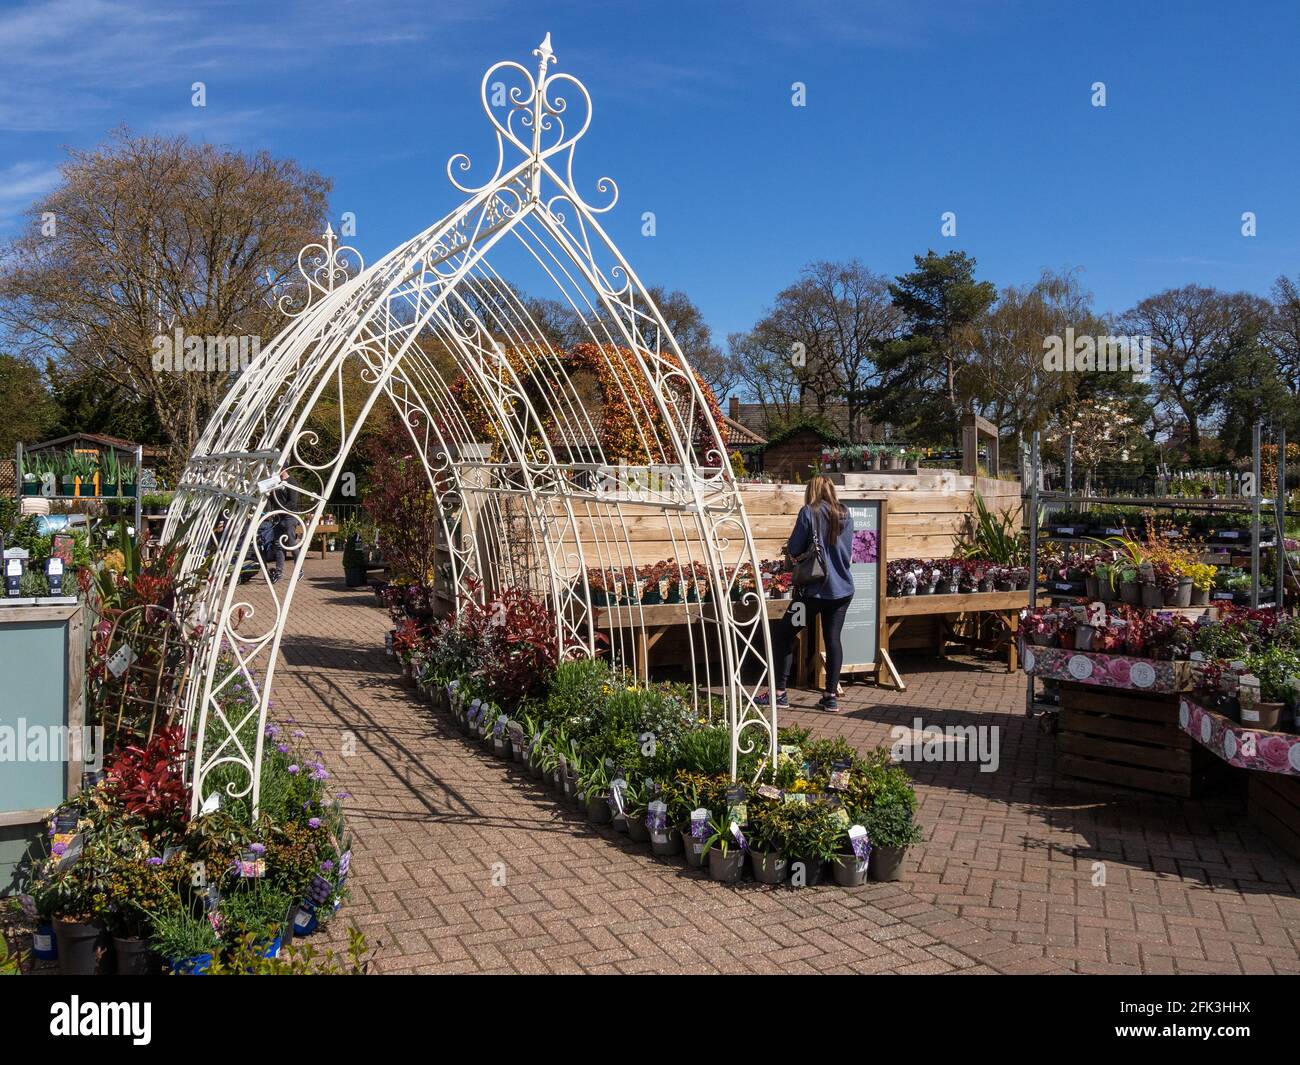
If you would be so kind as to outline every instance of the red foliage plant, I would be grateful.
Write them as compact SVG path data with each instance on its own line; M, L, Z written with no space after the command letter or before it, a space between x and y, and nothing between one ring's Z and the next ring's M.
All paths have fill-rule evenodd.
M154 825L182 826L187 818L188 791L184 782L184 733L179 726L170 726L159 730L144 747L134 745L124 748L109 767L107 774L109 791L118 800L129 815L138 817Z
M471 600L464 601L455 618L456 628L482 648L478 678L495 701L513 703L526 696L540 693L548 686L559 659L559 642L554 618L544 602L519 589L509 589L484 605Z

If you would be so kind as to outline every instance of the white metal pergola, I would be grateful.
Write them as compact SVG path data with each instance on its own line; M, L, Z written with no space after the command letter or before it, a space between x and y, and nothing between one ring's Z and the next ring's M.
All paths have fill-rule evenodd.
M589 203L574 187L574 150L592 122L591 97L577 78L551 70L555 60L549 35L533 52L535 66L504 60L484 74L480 96L498 148L495 168L482 185L469 182L470 157L457 153L447 165L449 180L467 198L447 216L364 269L354 248L336 246L332 231L299 257L311 297L300 305L281 300L290 321L235 383L206 428L179 484L163 537L187 527L186 572L208 571L197 613L202 635L181 707L190 751L194 811L218 788L208 778L220 766L224 794L257 801L267 709L287 615L310 542L362 427L376 404L391 405L403 420L440 504L451 580L460 595L522 585L546 597L557 618L562 652L597 654L597 629L589 571L619 571L635 563L636 514L653 513L671 540L679 573L706 572L712 601L684 611L695 691L721 695L732 736L732 767L760 729L776 744L776 712L754 701L773 665L761 589L733 602L737 561L758 567L758 556L722 437L702 389L645 288L597 221L617 203L617 186L604 176L595 183L604 204ZM620 383L634 373L639 386L601 397L631 414L640 462L671 475L632 495L625 480L605 476L629 456L608 453L570 358L553 344L530 303L493 268L489 255L516 255L537 272ZM257 610L238 580L247 559L267 573L253 546L260 523L277 517L292 524L285 581L258 592L273 608ZM615 657L631 667L643 650L641 608L632 606L625 627L607 630ZM309 420L322 401L336 407L338 448L322 460ZM270 490L283 470L301 502L293 513L279 506ZM232 713L222 694L240 676L254 701ZM491 421L490 442L469 423L467 404ZM741 678L745 658L767 666L751 684ZM568 443L577 437L586 448L577 459ZM532 557L521 559L520 541L533 545Z

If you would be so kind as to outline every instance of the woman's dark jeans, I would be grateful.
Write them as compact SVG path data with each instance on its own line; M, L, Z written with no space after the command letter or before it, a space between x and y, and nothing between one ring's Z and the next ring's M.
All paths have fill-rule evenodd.
M773 653L776 670L775 690L785 690L787 679L793 667L793 653L797 630L794 620L799 604L803 605L803 626L810 630L816 618L820 616L826 653L826 693L833 694L837 693L843 660L841 634L852 595L840 599L796 598L784 616L773 625Z

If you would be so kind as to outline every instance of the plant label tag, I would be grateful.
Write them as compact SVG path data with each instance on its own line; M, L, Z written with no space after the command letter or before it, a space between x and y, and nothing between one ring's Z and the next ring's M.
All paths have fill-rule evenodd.
M666 805L663 801L656 799L648 804L646 818L646 826L653 833L663 833L667 825L667 810ZM657 842L666 842L666 838Z
M731 820L729 828L732 835L736 842L744 852L748 852L749 848L746 838L735 820Z
M747 815L746 794L744 786L738 784L730 787L726 790L727 814L728 820L743 824L747 822Z
M763 784L758 787L757 794L761 797L777 801L781 799L783 793L780 789L773 785L769 784Z
M54 843L54 852L58 858L55 868L60 871L69 868L77 862L84 851L85 840L84 833L77 833L59 850L60 843Z
M293 922L294 932L305 932L310 930L315 920L316 906L312 901L308 899L299 904Z
M110 672L115 678L121 677L136 658L132 649L128 644L123 644L109 659L107 664Z
M847 834L854 854L860 861L868 861L871 851L871 847L866 829L862 826L856 824L849 827Z
M780 756L789 759L793 761L797 761L801 759L801 751L799 747L795 745L781 745L780 750Z
M62 590L64 571L64 562L56 556L51 556L47 563L46 573L49 586L49 592L51 596L58 596L63 595Z
M219 792L214 792L205 799L202 804L199 812L204 815L216 812L220 808L221 798Z
M493 727L493 735L499 737L504 736L509 720L506 715L502 714L497 717Z
M340 880L348 875L350 869L351 853L350 848L341 855L338 865Z
M793 792L785 792L783 796L784 802L790 804L805 804L807 801L807 795L803 793Z
M703 840L707 837L707 828L709 816L709 811L704 808L698 808L690 814L690 827L691 835L697 849L694 853L701 853Z
M162 857L162 862L164 866L175 856L182 852L181 851L180 847L173 845L165 848Z
M394 651L393 643L394 637L394 633L390 631L385 634L385 652L387 656L394 656Z
M828 785L832 790L841 791L847 790L850 782L851 768L851 760L844 758L834 760L832 771Z
M39 916L34 897L28 894L23 894L19 896L20 904L24 915L30 919L35 919Z
M239 877L246 879L259 879L265 876L266 868L265 860L260 858L253 852L245 851L241 856L238 865Z
M627 784L626 779L618 778L611 782L609 793L609 801L614 807L618 815L625 815L625 811L623 797Z
M282 483L278 473L267 477L257 482L257 488L263 494L271 492L277 489Z
M320 875L315 875L308 888L309 899L318 905L324 904L328 899L332 891L331 884Z

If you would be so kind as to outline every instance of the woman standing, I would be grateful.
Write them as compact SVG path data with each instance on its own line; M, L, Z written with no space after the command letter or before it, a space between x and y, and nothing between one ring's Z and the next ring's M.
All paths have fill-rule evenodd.
M841 633L854 590L850 566L854 530L852 516L839 502L832 481L824 475L816 475L808 482L805 498L786 548L791 557L801 556L814 546L814 530L820 541L825 574L823 580L799 588L789 610L773 627L773 651L776 673L774 680L777 706L788 706L786 682L793 665L793 650L797 623L811 628L816 617L820 617L826 656L826 688L817 708L838 713L839 678L843 660ZM769 697L765 693L757 701L766 706Z

